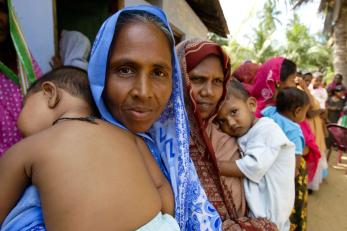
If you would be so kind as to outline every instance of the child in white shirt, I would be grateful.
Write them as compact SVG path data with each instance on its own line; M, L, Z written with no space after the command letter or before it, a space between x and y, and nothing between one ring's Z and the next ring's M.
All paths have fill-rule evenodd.
M246 197L249 209L249 216L258 218L260 217L267 218L276 224L281 231L288 231L290 226L289 218L294 204L295 190L294 185L295 163L295 148L294 144L290 142L282 130L272 119L266 118L257 119L254 114L256 107L256 99L250 96L240 83L233 79L228 86L228 96L216 119L220 126L221 130L231 136L238 137L238 141L241 153L243 152L243 157L233 162L218 162L220 170L222 176L244 177L244 185Z

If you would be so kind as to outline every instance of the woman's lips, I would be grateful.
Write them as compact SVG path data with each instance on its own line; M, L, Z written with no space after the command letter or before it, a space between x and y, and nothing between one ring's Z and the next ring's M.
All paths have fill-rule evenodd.
M146 120L151 116L152 112L152 110L148 109L139 109L133 108L135 109L129 109L127 110L129 115L133 118L132 119L140 121L145 120Z
M211 109L210 108L214 105L212 103L204 102L198 102L197 105L198 105L200 109L205 110Z

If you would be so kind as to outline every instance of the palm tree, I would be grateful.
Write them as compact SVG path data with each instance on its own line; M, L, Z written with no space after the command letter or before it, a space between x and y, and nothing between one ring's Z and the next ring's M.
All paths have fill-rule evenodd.
M341 73L344 77L344 84L347 85L347 0L320 0L319 12L325 12L325 19L323 32L332 38L333 44L333 64L335 73ZM291 0L291 3L294 4L294 8L299 7L302 3L310 1L308 0Z

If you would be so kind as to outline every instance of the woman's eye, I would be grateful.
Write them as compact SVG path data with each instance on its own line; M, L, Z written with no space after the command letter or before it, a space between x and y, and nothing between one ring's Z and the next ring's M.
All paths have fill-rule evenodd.
M216 79L214 80L215 84L220 85L224 84L223 83L223 80L221 79Z
M134 73L134 70L132 68L128 67L121 67L118 69L118 73L121 75L130 75Z
M194 83L199 83L203 82L203 79L200 77L192 77L191 76L190 81Z
M153 73L155 77L163 78L168 76L169 75L165 72L160 70L155 70Z

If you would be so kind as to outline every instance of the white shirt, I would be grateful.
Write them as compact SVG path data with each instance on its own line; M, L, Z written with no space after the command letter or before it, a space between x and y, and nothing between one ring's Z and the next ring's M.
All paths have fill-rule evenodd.
M244 154L242 158L236 161L237 166L246 177L244 179L244 185L246 198L250 211L249 216L259 218L267 218L276 224L281 231L288 231L290 226L289 217L294 206L295 192L295 145L291 143L278 125L270 118L263 117L259 119L255 125L243 136L238 139L239 145Z

